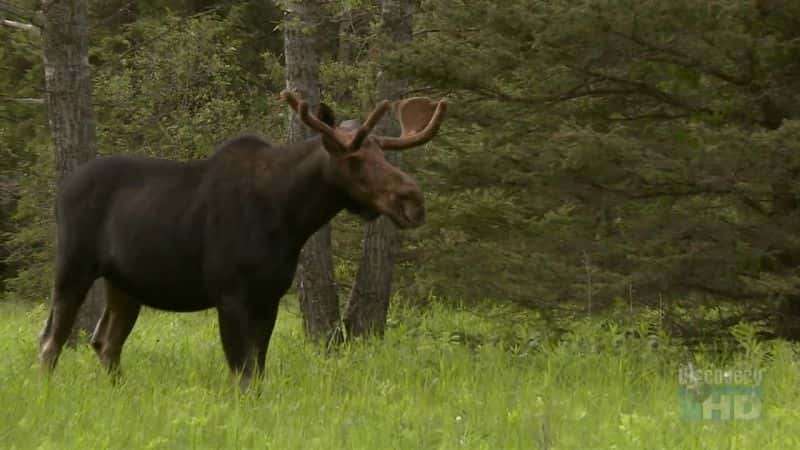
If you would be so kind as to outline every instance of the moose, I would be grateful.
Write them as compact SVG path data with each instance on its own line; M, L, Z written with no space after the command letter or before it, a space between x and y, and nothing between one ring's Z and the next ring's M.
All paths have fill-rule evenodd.
M384 150L400 151L425 144L438 134L448 103L418 96L396 102L394 109L402 130L399 138L369 134L391 105L385 100L379 103L360 126L352 120L336 127L334 113L322 103L316 115L299 95L285 90L280 95L306 126L320 134L302 142L275 146L254 135L242 135L224 142L207 159L182 161L126 156L97 157L78 168L63 184L56 199L57 249L51 311L39 336L39 356L46 373L53 371L89 288L97 278L104 278L106 305L90 341L102 365L111 373L118 373L122 348L135 324L142 305L166 311L187 312L216 308L222 345L229 369L247 385L253 377L264 373L265 360L280 301L293 281L301 249L308 238L343 209L371 221L384 214L400 228L420 227L425 221L424 197L414 179L384 159Z

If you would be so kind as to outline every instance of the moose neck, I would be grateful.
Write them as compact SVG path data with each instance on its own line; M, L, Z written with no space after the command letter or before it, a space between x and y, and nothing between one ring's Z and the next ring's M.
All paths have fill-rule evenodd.
M322 146L320 137L316 137L294 145L287 146L288 163L285 171L287 203L285 210L285 218L301 247L308 238L328 222L346 206L348 200L347 195L334 179L334 170L332 157Z

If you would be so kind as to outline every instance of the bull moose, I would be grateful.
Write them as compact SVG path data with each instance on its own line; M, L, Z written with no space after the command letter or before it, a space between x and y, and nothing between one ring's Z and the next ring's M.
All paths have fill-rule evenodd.
M134 326L142 305L167 311L186 312L217 308L223 353L232 372L241 376L245 386L255 374L263 373L266 354L281 299L293 280L302 246L311 235L344 209L371 221L383 214L401 228L418 227L425 221L424 197L413 178L385 160L383 150L403 150L424 144L435 136L446 113L446 100L435 103L424 96L397 101L395 111L402 128L399 138L369 134L390 106L386 100L377 105L360 127L349 122L337 127L331 109L321 104L318 115L310 112L308 102L286 90L280 95L306 125L320 134L303 142L274 146L251 134L229 139L204 160L178 161L126 156L101 157L84 164L64 182L56 200L57 248L52 307L39 338L40 361L48 373L53 370L89 287L100 277L105 278L106 306L90 340L102 364L111 372L117 372L124 343Z

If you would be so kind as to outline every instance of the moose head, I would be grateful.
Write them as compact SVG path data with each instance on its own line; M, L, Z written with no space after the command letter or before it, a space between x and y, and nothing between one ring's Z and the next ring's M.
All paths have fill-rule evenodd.
M320 133L322 145L330 156L330 163L333 181L346 193L353 203L349 210L367 219L373 219L382 214L388 216L400 229L421 226L425 219L425 212L423 195L415 181L407 174L388 162L383 154L385 150L400 151L425 144L437 134L447 108L446 99L435 103L426 97L414 97L398 101L394 108L401 127L400 137L377 136L369 133L390 108L389 102L385 100L379 103L360 127L349 121L337 127L332 116L322 120L309 110L309 104L290 91L283 91L281 96L308 127Z

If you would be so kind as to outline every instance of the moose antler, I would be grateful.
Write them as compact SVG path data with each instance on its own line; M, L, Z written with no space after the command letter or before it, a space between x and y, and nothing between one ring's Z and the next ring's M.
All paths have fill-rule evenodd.
M384 136L376 137L380 146L385 150L402 150L421 145L429 141L436 135L443 120L447 107L447 100L443 99L436 103L435 109L431 100L426 97L413 97L399 102L397 108L397 114L401 124L401 137L390 137Z
M383 100L377 105L367 118L363 125L359 127L349 145L350 149L353 150L358 148L362 145L363 141L377 124L382 117L388 110L390 105L387 100Z
M346 146L336 136L333 129L323 122L319 120L316 116L310 113L308 103L297 96L288 90L281 91L281 97L299 116L303 123L322 134L326 142L335 147L337 151L346 151Z
M309 111L308 103L298 97L293 93L287 90L283 90L281 96L298 115L306 125L322 134L327 144L334 146L338 151L345 152L349 152L357 150L362 145L364 140L389 108L389 102L385 100L379 103L366 119L365 123L356 130L349 142L343 142L334 129L323 122L315 115Z

